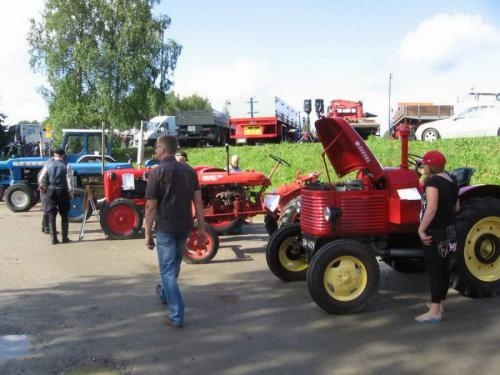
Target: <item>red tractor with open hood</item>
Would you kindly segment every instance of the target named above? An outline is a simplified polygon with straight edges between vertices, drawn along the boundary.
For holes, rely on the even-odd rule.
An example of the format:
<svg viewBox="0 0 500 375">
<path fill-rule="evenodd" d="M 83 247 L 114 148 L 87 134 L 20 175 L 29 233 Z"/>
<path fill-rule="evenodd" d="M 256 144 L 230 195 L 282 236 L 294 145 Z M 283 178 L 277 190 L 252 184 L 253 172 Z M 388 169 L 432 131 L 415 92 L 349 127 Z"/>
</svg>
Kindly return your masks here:
<svg viewBox="0 0 500 375">
<path fill-rule="evenodd" d="M 380 273 L 377 257 L 400 271 L 412 270 L 412 266 L 421 265 L 423 254 L 417 232 L 419 221 L 421 185 L 419 179 L 417 155 L 408 154 L 408 129 L 402 129 L 402 161 L 400 167 L 382 167 L 365 143 L 348 122 L 339 118 L 322 118 L 316 122 L 316 130 L 324 149 L 323 158 L 327 172 L 326 155 L 340 179 L 352 174 L 353 179 L 342 182 L 332 183 L 328 175 L 328 182 L 312 184 L 301 190 L 301 213 L 300 224 L 286 225 L 277 230 L 270 239 L 267 248 L 267 262 L 272 272 L 283 281 L 306 280 L 313 300 L 328 313 L 350 313 L 360 311 L 378 289 Z M 490 295 L 500 292 L 500 187 L 495 185 L 466 186 L 467 181 L 459 181 L 461 209 L 456 222 L 459 249 L 453 256 L 453 286 L 464 295 L 479 296 Z M 469 171 L 462 169 L 454 173 L 466 176 Z M 415 168 L 409 168 L 409 162 L 414 164 Z"/>
</svg>

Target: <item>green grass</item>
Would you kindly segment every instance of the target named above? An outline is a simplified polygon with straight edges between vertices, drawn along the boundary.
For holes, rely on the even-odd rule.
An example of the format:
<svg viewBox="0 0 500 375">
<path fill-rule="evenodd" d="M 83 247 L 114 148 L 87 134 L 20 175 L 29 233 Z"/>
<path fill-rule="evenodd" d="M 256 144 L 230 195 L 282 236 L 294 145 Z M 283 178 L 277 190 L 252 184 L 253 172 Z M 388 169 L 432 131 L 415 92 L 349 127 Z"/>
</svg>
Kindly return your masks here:
<svg viewBox="0 0 500 375">
<path fill-rule="evenodd" d="M 415 154 L 422 155 L 428 150 L 436 149 L 444 153 L 447 159 L 447 169 L 449 170 L 460 167 L 472 167 L 476 169 L 471 183 L 478 184 L 500 184 L 500 137 L 484 137 L 480 138 L 446 139 L 431 143 L 425 142 L 409 142 L 409 152 Z M 295 144 L 284 144 L 268 144 L 256 146 L 234 146 L 230 148 L 230 155 L 237 154 L 241 157 L 240 165 L 241 169 L 252 169 L 269 174 L 275 162 L 268 155 L 273 154 L 286 160 L 292 165 L 291 169 L 281 165 L 271 180 L 275 187 L 294 179 L 296 171 L 300 170 L 304 173 L 314 171 L 321 172 L 321 180 L 327 180 L 321 155 L 322 149 L 321 143 Z M 372 138 L 367 141 L 367 145 L 383 166 L 399 166 L 401 162 L 401 142 L 377 138 Z M 211 147 L 207 148 L 188 148 L 184 149 L 188 154 L 190 165 L 209 165 L 223 168 L 225 164 L 225 151 L 223 147 Z M 333 180 L 338 180 L 328 160 L 326 160 Z M 129 149 L 129 153 L 135 160 L 136 154 L 135 149 Z M 152 150 L 147 150 L 147 156 L 152 154 Z M 124 153 L 121 149 L 118 153 Z"/>
</svg>

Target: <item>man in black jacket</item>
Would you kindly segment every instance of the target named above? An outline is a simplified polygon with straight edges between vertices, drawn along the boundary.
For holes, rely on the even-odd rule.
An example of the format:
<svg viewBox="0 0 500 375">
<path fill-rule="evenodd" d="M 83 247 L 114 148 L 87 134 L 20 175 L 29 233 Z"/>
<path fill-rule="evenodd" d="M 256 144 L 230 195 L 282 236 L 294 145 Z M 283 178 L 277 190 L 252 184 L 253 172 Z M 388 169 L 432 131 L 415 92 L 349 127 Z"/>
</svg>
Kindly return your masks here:
<svg viewBox="0 0 500 375">
<path fill-rule="evenodd" d="M 54 151 L 54 156 L 42 170 L 40 178 L 40 190 L 46 193 L 46 209 L 49 214 L 49 227 L 51 236 L 52 244 L 59 244 L 57 236 L 56 217 L 58 211 L 61 217 L 62 242 L 66 243 L 70 242 L 68 235 L 68 214 L 70 207 L 70 200 L 72 196 L 72 186 L 71 182 L 72 170 L 68 163 L 64 160 L 65 154 L 64 149 L 58 149 Z"/>
</svg>

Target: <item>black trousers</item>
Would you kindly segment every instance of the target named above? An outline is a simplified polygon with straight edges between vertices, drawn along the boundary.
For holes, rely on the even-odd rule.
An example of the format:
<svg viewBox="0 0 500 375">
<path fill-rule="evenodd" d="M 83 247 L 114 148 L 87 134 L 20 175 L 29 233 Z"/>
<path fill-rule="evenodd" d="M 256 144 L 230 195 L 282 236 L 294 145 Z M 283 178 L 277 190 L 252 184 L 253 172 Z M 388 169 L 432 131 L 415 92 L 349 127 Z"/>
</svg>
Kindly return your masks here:
<svg viewBox="0 0 500 375">
<path fill-rule="evenodd" d="M 70 198 L 67 189 L 49 188 L 46 194 L 46 211 L 49 215 L 49 226 L 51 234 L 54 238 L 56 235 L 56 218 L 58 211 L 61 217 L 62 231 L 63 239 L 67 238 L 68 224 L 68 213 L 70 209 Z"/>
<path fill-rule="evenodd" d="M 436 246 L 433 245 L 429 246 L 424 246 L 424 258 L 426 270 L 429 276 L 431 293 L 431 303 L 439 303 L 446 299 L 446 298 L 450 283 L 449 258 L 449 254 L 444 258 L 439 255 Z"/>
<path fill-rule="evenodd" d="M 49 227 L 49 214 L 46 208 L 47 206 L 47 200 L 46 193 L 40 191 L 40 200 L 42 208 L 43 217 L 42 218 L 42 230 L 44 229 L 48 229 Z"/>
</svg>

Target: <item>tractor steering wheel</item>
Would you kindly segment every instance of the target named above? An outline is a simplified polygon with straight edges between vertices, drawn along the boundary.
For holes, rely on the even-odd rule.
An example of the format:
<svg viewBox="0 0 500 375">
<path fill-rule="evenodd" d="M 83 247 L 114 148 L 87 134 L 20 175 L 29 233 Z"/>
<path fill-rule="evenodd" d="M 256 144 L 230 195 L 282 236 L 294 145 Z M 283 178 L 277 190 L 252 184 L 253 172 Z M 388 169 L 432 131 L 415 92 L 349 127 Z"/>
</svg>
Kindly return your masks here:
<svg viewBox="0 0 500 375">
<path fill-rule="evenodd" d="M 423 157 L 419 155 L 409 153 L 408 156 L 408 162 L 418 168 L 422 166 L 422 161 Z"/>
<path fill-rule="evenodd" d="M 288 167 L 291 167 L 290 163 L 289 163 L 283 159 L 277 156 L 270 154 L 269 155 L 270 157 L 277 162 L 281 163 Z"/>
</svg>

